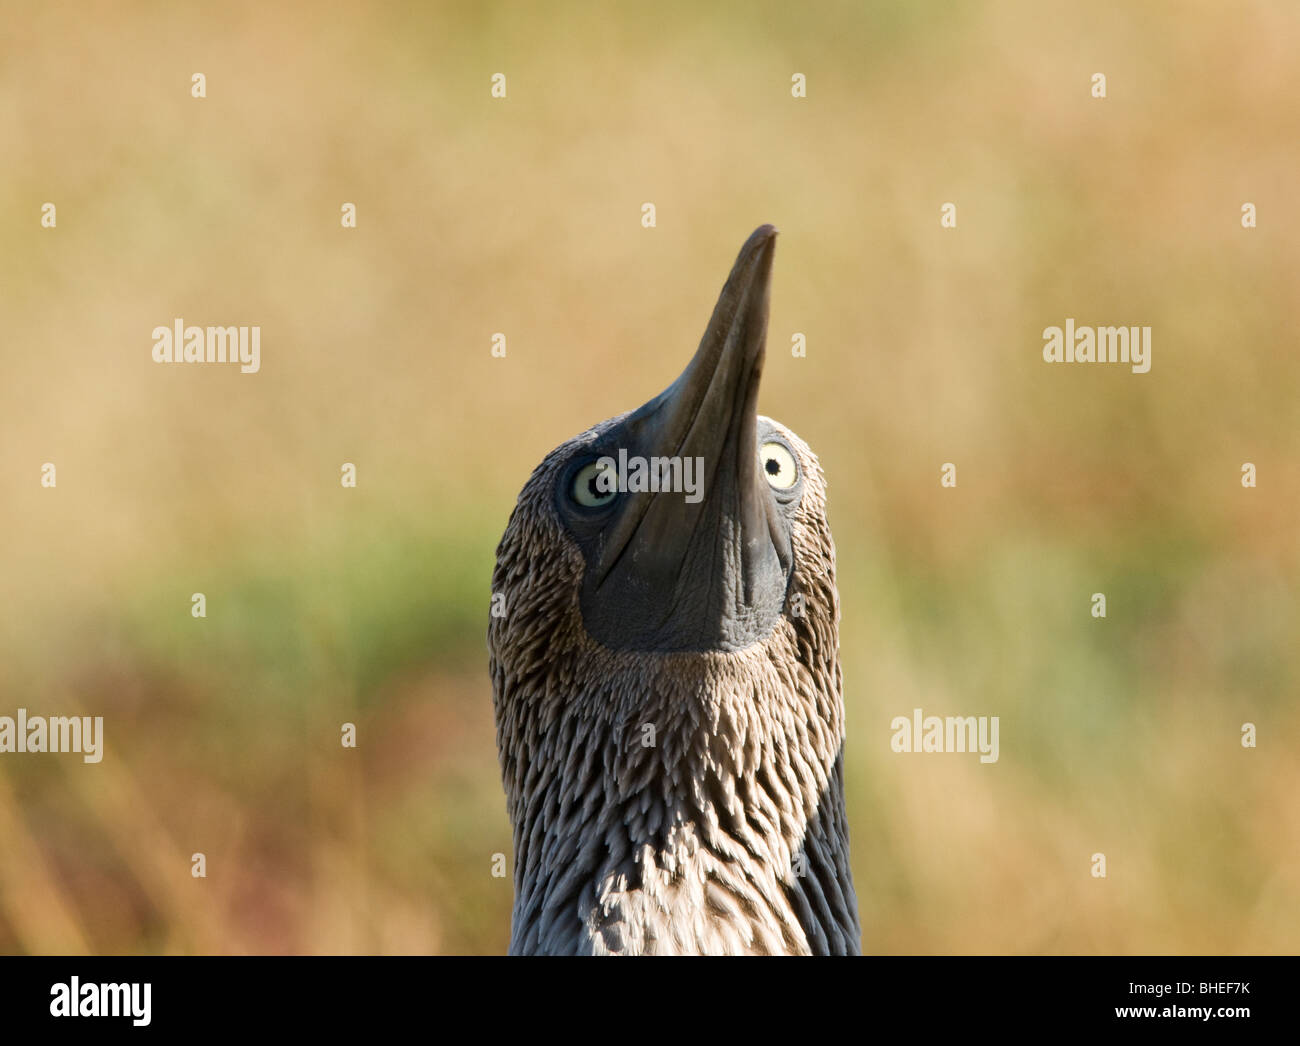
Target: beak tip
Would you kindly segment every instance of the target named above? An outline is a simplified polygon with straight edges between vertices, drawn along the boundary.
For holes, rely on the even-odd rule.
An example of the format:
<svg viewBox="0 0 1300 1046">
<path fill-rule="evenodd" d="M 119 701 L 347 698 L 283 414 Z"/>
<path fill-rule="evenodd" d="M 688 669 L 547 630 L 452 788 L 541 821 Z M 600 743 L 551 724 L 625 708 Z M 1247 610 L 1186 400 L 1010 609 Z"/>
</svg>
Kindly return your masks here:
<svg viewBox="0 0 1300 1046">
<path fill-rule="evenodd" d="M 751 283 L 759 283 L 766 290 L 766 284 L 770 276 L 776 238 L 778 234 L 777 228 L 769 223 L 760 226 L 747 238 L 738 255 L 724 292 L 733 288 L 743 294 L 742 288 Z"/>
<path fill-rule="evenodd" d="M 750 268 L 755 265 L 764 280 L 770 273 L 778 230 L 772 224 L 765 224 L 758 227 L 750 236 L 742 248 L 737 261 L 737 268 Z"/>
</svg>

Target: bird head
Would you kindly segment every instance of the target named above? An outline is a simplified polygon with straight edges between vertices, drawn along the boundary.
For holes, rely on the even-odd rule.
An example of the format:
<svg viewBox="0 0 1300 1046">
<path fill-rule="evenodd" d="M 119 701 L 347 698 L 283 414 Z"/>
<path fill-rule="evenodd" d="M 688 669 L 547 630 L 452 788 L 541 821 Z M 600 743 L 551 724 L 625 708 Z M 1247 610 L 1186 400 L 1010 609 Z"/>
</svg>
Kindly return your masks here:
<svg viewBox="0 0 1300 1046">
<path fill-rule="evenodd" d="M 700 346 L 682 373 L 668 388 L 634 411 L 607 420 L 561 445 L 532 473 L 500 548 L 494 591 L 506 595 L 506 622 L 517 612 L 546 605 L 553 634 L 563 625 L 604 648 L 655 654 L 741 650 L 767 639 L 784 619 L 806 613 L 810 601 L 800 596 L 799 573 L 821 578 L 833 573 L 833 552 L 824 516 L 824 480 L 819 463 L 806 444 L 784 426 L 756 412 L 764 356 L 776 229 L 765 224 L 746 241 L 721 292 Z M 568 612 L 556 614 L 555 598 L 565 599 Z"/>
</svg>

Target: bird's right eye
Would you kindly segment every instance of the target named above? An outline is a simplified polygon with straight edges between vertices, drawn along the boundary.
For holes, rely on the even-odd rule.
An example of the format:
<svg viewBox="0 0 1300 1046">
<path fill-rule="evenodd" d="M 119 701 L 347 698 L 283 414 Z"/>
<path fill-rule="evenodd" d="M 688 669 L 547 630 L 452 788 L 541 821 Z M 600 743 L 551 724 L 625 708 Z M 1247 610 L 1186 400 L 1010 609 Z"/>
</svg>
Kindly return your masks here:
<svg viewBox="0 0 1300 1046">
<path fill-rule="evenodd" d="M 600 459 L 585 466 L 576 473 L 572 487 L 572 497 L 581 506 L 591 508 L 604 506 L 612 500 L 617 491 L 617 471 L 612 460 Z"/>
</svg>

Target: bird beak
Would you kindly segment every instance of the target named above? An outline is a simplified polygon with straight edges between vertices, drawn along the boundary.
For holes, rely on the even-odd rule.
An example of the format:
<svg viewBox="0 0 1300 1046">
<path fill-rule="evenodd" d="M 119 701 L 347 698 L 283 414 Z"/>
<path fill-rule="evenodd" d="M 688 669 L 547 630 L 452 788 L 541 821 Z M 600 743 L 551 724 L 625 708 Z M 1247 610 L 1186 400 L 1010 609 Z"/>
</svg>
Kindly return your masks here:
<svg viewBox="0 0 1300 1046">
<path fill-rule="evenodd" d="M 757 400 L 764 355 L 776 229 L 764 224 L 745 243 L 724 286 L 698 350 L 681 375 L 666 390 L 619 423 L 611 433 L 619 449 L 646 459 L 667 458 L 693 463 L 698 489 L 691 498 L 680 491 L 627 491 L 603 533 L 583 589 L 583 613 L 588 630 L 597 640 L 615 647 L 659 651 L 741 649 L 768 634 L 783 610 L 792 560 L 788 528 L 759 465 Z"/>
</svg>

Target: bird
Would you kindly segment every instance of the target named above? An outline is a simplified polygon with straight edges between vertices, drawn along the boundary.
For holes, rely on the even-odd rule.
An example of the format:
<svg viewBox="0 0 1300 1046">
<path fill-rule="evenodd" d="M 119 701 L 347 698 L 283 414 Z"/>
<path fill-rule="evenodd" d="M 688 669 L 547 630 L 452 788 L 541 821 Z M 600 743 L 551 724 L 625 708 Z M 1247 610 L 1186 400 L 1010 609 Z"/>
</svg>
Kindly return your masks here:
<svg viewBox="0 0 1300 1046">
<path fill-rule="evenodd" d="M 795 432 L 756 412 L 766 342 L 776 229 L 764 224 L 747 238 L 724 284 L 697 350 L 679 377 L 644 406 L 596 425 L 553 449 L 526 480 L 496 551 L 488 645 L 498 754 L 513 838 L 513 902 L 509 954 L 582 955 L 860 955 L 861 929 L 850 863 L 844 784 L 844 720 L 834 545 L 826 514 L 826 481 L 818 458 Z M 699 467 L 694 492 L 680 488 L 692 462 Z M 642 481 L 618 472 L 640 461 Z M 647 490 L 644 462 L 662 482 Z"/>
</svg>

